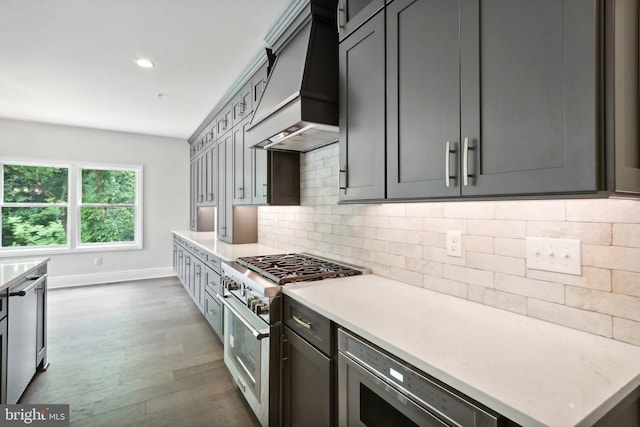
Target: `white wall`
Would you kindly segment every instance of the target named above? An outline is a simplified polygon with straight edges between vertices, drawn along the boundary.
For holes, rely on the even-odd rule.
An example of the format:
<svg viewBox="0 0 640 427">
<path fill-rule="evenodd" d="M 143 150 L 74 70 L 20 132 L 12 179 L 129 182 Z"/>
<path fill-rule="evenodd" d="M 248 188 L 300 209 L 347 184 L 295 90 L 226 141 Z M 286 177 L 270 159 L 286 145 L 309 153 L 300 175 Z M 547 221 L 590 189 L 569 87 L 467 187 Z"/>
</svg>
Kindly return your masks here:
<svg viewBox="0 0 640 427">
<path fill-rule="evenodd" d="M 301 159 L 301 207 L 259 207 L 259 242 L 286 250 L 305 251 L 371 267 L 374 273 L 416 286 L 429 289 L 640 346 L 640 200 L 602 199 L 566 199 L 519 201 L 469 201 L 414 203 L 391 203 L 375 205 L 338 205 L 338 144 L 304 154 Z M 578 239 L 582 242 L 582 276 L 539 271 L 526 268 L 525 241 L 527 236 Z M 462 230 L 463 258 L 446 256 L 445 239 L 446 230 Z"/>
<path fill-rule="evenodd" d="M 128 133 L 0 119 L 0 159 L 39 161 L 62 161 L 131 164 L 143 164 L 143 220 L 143 250 L 80 253 L 72 254 L 52 255 L 49 270 L 51 287 L 109 282 L 132 279 L 172 275 L 172 229 L 189 229 L 189 147 L 186 140 Z M 95 257 L 102 257 L 102 265 L 94 265 Z"/>
</svg>

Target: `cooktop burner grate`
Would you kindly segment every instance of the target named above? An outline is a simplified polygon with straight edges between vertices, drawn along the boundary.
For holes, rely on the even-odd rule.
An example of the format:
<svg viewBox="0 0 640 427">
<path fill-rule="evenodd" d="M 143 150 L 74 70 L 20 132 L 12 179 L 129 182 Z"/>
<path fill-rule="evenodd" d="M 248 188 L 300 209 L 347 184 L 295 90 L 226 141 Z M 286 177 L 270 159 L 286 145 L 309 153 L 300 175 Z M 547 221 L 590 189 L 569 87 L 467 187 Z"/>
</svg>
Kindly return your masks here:
<svg viewBox="0 0 640 427">
<path fill-rule="evenodd" d="M 351 267 L 303 254 L 280 254 L 276 255 L 245 257 L 238 258 L 236 262 L 249 269 L 267 278 L 280 285 L 303 281 L 319 280 L 329 278 L 345 277 L 362 274 L 362 271 Z"/>
</svg>

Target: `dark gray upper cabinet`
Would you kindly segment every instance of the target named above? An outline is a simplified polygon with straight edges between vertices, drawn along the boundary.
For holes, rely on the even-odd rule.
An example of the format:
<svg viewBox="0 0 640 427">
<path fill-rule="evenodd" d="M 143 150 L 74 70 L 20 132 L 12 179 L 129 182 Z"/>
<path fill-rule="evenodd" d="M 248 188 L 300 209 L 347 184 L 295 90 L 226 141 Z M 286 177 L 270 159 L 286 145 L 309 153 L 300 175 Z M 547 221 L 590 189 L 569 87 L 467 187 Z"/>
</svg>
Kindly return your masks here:
<svg viewBox="0 0 640 427">
<path fill-rule="evenodd" d="M 459 32 L 459 2 L 447 0 L 396 0 L 386 8 L 387 18 L 387 197 L 392 198 L 411 198 L 459 195 L 460 190 L 455 179 L 450 179 L 448 187 L 444 178 L 446 173 L 445 150 L 449 141 L 450 151 L 457 151 L 460 127 L 460 86 L 459 73 L 460 55 Z M 453 176 L 456 171 L 456 153 L 451 153 L 449 174 Z"/>
<path fill-rule="evenodd" d="M 461 93 L 462 195 L 527 194 L 597 191 L 596 156 L 597 128 L 597 29 L 596 2 L 581 0 L 482 0 L 461 2 Z"/>
<path fill-rule="evenodd" d="M 272 205 L 300 205 L 300 152 L 273 151 L 267 152 L 267 204 Z"/>
<path fill-rule="evenodd" d="M 233 178 L 231 174 L 232 165 L 233 159 L 232 138 L 231 131 L 221 138 L 218 143 L 218 165 L 217 169 L 218 175 L 218 197 L 217 220 L 217 238 L 223 241 L 230 242 L 232 238 L 232 221 L 233 217 L 232 212 Z"/>
<path fill-rule="evenodd" d="M 340 201 L 348 201 L 370 199 L 381 199 L 385 197 L 385 59 L 383 53 L 385 48 L 384 19 L 384 12 L 380 12 L 339 44 L 339 103 L 340 145 Z"/>
<path fill-rule="evenodd" d="M 387 178 L 388 198 L 395 199 L 592 192 L 598 189 L 598 172 L 596 166 L 597 114 L 597 20 L 595 3 L 582 0 L 468 0 L 457 2 L 442 0 L 396 0 L 387 6 Z"/>
<path fill-rule="evenodd" d="M 245 128 L 249 120 L 244 120 L 236 125 L 232 130 L 233 148 L 233 205 L 247 204 L 251 204 L 252 200 L 251 195 L 251 151 L 246 144 L 245 137 Z"/>
<path fill-rule="evenodd" d="M 253 172 L 251 185 L 252 193 L 251 197 L 252 199 L 252 204 L 257 205 L 266 204 L 267 200 L 268 186 L 267 172 L 268 150 L 255 149 L 251 150 L 252 162 L 252 170 Z"/>
<path fill-rule="evenodd" d="M 359 27 L 383 8 L 385 4 L 385 0 L 338 0 L 337 17 L 337 24 L 339 36 L 339 41 L 343 40 Z"/>
<path fill-rule="evenodd" d="M 251 116 L 253 103 L 252 86 L 252 82 L 248 81 L 238 92 L 235 96 L 232 102 L 232 115 L 233 121 L 232 125 L 235 126 L 239 124 L 243 120 Z"/>
</svg>

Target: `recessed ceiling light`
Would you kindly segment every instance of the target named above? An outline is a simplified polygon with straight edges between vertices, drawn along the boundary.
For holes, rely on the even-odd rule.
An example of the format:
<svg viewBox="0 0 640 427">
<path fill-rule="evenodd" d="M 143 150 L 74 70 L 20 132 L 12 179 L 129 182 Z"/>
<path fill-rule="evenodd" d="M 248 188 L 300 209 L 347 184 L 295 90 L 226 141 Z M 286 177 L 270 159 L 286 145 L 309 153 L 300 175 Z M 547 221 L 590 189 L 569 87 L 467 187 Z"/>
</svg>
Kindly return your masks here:
<svg viewBox="0 0 640 427">
<path fill-rule="evenodd" d="M 143 58 L 140 58 L 135 61 L 137 65 L 143 68 L 153 68 L 155 65 L 151 60 Z"/>
</svg>

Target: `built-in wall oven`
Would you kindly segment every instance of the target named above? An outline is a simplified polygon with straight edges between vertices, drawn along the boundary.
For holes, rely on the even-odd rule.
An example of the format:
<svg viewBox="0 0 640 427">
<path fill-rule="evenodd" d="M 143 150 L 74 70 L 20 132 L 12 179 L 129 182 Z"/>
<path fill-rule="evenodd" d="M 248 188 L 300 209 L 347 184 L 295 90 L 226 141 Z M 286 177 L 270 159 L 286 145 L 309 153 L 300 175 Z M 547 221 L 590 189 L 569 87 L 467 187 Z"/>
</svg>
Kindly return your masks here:
<svg viewBox="0 0 640 427">
<path fill-rule="evenodd" d="M 263 426 L 274 427 L 282 425 L 280 406 L 281 398 L 280 388 L 281 357 L 280 340 L 282 332 L 281 288 L 286 284 L 312 280 L 361 274 L 370 271 L 305 254 L 281 254 L 277 255 L 238 258 L 235 262 L 222 264 L 221 292 L 215 296 L 224 307 L 224 362 L 233 376 L 240 390 Z"/>
<path fill-rule="evenodd" d="M 473 427 L 495 427 L 503 425 L 504 418 L 466 399 L 387 353 L 344 329 L 340 328 L 338 332 L 338 409 L 340 426 L 395 427 L 433 427 L 450 426 Z"/>
</svg>

